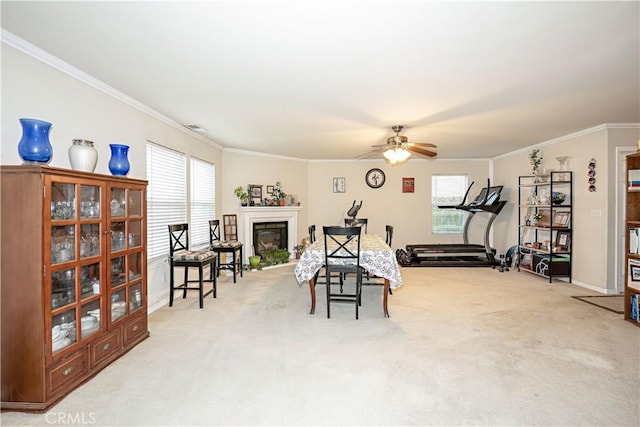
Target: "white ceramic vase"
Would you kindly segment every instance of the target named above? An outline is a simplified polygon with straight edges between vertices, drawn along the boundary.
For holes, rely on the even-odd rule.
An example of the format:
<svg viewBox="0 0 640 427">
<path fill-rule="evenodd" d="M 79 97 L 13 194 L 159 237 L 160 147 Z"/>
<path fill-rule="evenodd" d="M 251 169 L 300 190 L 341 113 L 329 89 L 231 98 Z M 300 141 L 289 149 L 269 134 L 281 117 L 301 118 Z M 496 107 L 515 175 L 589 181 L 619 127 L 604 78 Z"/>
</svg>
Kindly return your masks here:
<svg viewBox="0 0 640 427">
<path fill-rule="evenodd" d="M 74 139 L 73 144 L 68 151 L 69 159 L 71 167 L 74 170 L 89 172 L 94 172 L 97 162 L 98 154 L 96 149 L 95 149 L 92 141 L 80 139 Z"/>
</svg>

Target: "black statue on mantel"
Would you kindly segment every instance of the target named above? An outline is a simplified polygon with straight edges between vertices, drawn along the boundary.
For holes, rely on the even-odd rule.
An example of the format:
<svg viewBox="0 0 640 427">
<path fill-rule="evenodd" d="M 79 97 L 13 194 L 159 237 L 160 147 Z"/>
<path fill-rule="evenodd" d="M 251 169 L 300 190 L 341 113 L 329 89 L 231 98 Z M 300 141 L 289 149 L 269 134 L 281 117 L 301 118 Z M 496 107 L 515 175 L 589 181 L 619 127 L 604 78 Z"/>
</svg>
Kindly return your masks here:
<svg viewBox="0 0 640 427">
<path fill-rule="evenodd" d="M 362 200 L 359 205 L 356 205 L 356 200 L 354 200 L 353 203 L 352 207 L 348 210 L 347 215 L 352 218 L 352 220 L 356 218 L 358 212 L 362 206 Z"/>
</svg>

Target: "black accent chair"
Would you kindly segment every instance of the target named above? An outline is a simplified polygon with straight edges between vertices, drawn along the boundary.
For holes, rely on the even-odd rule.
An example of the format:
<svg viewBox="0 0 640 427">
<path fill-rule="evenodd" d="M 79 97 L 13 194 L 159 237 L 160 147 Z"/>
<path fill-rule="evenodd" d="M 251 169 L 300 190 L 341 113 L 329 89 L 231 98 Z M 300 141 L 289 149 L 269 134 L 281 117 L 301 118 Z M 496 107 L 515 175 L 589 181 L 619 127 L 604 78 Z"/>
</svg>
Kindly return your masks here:
<svg viewBox="0 0 640 427">
<path fill-rule="evenodd" d="M 387 245 L 391 247 L 392 243 L 394 227 L 390 225 L 386 225 L 385 228 L 386 232 L 386 236 L 385 241 Z M 363 285 L 374 286 L 378 285 L 379 286 L 384 286 L 384 282 L 375 281 L 373 282 L 364 282 Z M 369 272 L 366 272 L 367 276 L 367 280 L 374 279 L 383 279 L 382 277 L 374 275 L 372 276 L 369 275 Z M 391 295 L 393 294 L 391 289 L 389 289 L 389 294 Z"/>
<path fill-rule="evenodd" d="M 243 253 L 243 243 L 236 240 L 220 240 L 220 220 L 209 220 L 210 242 L 210 250 L 215 252 L 218 256 L 218 265 L 216 274 L 218 278 L 221 270 L 229 270 L 233 271 L 233 282 L 236 283 L 236 276 L 238 270 L 241 278 L 243 276 L 243 269 L 242 265 Z M 227 254 L 231 254 L 231 261 L 227 262 L 223 262 L 221 258 Z"/>
<path fill-rule="evenodd" d="M 188 223 L 181 224 L 169 225 L 170 249 L 169 263 L 170 271 L 170 299 L 169 306 L 173 306 L 174 294 L 175 290 L 183 290 L 183 300 L 187 295 L 187 290 L 199 290 L 199 305 L 202 310 L 204 303 L 204 298 L 213 292 L 213 298 L 217 298 L 217 286 L 215 274 L 217 255 L 212 251 L 193 251 L 189 250 L 189 242 Z M 174 271 L 174 267 L 184 267 L 184 283 L 180 285 L 175 285 Z M 188 276 L 190 267 L 198 268 L 198 280 L 189 280 Z M 203 271 L 205 266 L 209 266 L 209 280 L 203 279 Z M 204 294 L 204 282 L 212 282 L 212 289 Z M 188 286 L 189 283 L 198 283 L 198 286 Z"/>
<path fill-rule="evenodd" d="M 362 229 L 361 227 L 347 227 L 323 226 L 326 277 L 330 278 L 332 273 L 337 273 L 342 276 L 348 273 L 355 273 L 356 277 L 355 293 L 351 294 L 346 294 L 342 292 L 335 294 L 331 292 L 330 280 L 327 280 L 326 292 L 327 298 L 327 317 L 330 318 L 330 306 L 331 302 L 350 302 L 355 304 L 356 320 L 359 316 L 358 309 L 361 304 L 361 292 L 363 268 L 360 265 L 360 240 Z"/>
<path fill-rule="evenodd" d="M 367 229 L 368 225 L 368 219 L 366 218 L 345 218 L 344 221 L 345 227 L 353 227 L 357 226 L 365 228 L 364 229 L 364 234 L 368 233 Z"/>
</svg>

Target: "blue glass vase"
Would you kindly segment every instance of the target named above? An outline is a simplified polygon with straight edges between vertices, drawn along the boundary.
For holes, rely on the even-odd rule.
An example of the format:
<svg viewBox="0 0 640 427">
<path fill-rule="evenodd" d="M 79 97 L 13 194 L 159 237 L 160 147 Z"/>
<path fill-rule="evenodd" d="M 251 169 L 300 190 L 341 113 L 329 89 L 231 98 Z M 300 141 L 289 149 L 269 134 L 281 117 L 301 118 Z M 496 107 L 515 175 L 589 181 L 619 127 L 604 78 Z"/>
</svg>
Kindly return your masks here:
<svg viewBox="0 0 640 427">
<path fill-rule="evenodd" d="M 52 124 L 48 122 L 36 119 L 24 118 L 19 118 L 22 128 L 22 137 L 18 145 L 18 152 L 23 161 L 23 164 L 48 164 L 51 160 L 53 153 L 53 149 L 49 139 L 49 134 Z"/>
<path fill-rule="evenodd" d="M 120 176 L 125 176 L 129 173 L 130 165 L 128 159 L 128 154 L 129 146 L 120 144 L 110 144 L 111 152 L 111 157 L 108 165 L 109 169 L 113 175 Z"/>
</svg>

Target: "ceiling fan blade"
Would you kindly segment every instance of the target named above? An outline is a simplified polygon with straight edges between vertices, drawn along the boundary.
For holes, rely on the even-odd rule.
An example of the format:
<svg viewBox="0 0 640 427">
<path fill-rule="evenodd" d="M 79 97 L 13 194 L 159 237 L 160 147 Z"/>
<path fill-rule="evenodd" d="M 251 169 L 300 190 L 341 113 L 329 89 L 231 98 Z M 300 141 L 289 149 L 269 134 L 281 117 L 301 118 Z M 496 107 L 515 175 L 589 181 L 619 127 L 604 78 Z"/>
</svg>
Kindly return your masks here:
<svg viewBox="0 0 640 427">
<path fill-rule="evenodd" d="M 436 157 L 437 153 L 433 151 L 424 149 L 418 147 L 412 146 L 408 147 L 407 146 L 408 151 L 418 154 L 428 157 Z"/>
<path fill-rule="evenodd" d="M 433 148 L 437 148 L 437 145 L 436 145 L 429 143 L 412 142 L 408 143 L 413 146 L 429 147 Z"/>
<path fill-rule="evenodd" d="M 372 145 L 371 147 L 378 148 L 380 147 L 393 148 L 393 145 L 389 144 L 380 144 L 376 145 Z"/>
</svg>

